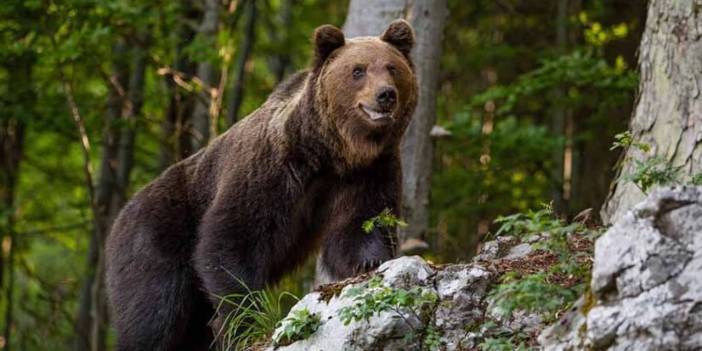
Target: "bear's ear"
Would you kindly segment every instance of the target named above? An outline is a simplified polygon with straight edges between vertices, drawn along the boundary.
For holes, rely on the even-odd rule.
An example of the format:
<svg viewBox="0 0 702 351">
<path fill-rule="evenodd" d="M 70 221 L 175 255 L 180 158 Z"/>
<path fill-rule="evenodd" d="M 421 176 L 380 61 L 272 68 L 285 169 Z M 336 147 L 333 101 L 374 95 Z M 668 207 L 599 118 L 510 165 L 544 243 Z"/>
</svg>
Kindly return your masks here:
<svg viewBox="0 0 702 351">
<path fill-rule="evenodd" d="M 408 58 L 411 50 L 414 45 L 414 31 L 408 22 L 403 19 L 400 19 L 393 21 L 381 36 L 380 39 L 392 45 Z"/>
<path fill-rule="evenodd" d="M 345 45 L 345 38 L 343 32 L 335 26 L 329 25 L 322 25 L 315 30 L 314 34 L 315 56 L 315 65 L 321 65 L 334 50 L 344 45 Z"/>
</svg>

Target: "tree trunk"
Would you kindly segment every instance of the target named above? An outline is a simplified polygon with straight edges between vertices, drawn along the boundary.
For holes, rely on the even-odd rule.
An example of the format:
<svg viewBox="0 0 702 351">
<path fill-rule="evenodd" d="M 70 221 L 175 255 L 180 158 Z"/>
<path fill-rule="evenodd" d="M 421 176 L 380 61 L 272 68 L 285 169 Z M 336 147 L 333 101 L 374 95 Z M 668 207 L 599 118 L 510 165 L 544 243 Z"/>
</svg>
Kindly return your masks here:
<svg viewBox="0 0 702 351">
<path fill-rule="evenodd" d="M 279 21 L 277 25 L 270 23 L 266 26 L 271 42 L 283 46 L 278 48 L 277 52 L 272 55 L 268 61 L 270 70 L 274 76 L 277 83 L 279 83 L 283 80 L 288 69 L 291 65 L 291 58 L 288 50 L 290 47 L 290 37 L 288 29 L 292 26 L 292 9 L 295 4 L 296 0 L 283 0 L 280 6 Z M 270 2 L 268 2 L 268 8 L 270 8 Z"/>
<path fill-rule="evenodd" d="M 392 20 L 402 17 L 412 23 L 416 36 L 416 46 L 411 53 L 419 83 L 419 98 L 417 108 L 403 140 L 401 148 L 403 175 L 403 216 L 409 225 L 399 232 L 400 244 L 410 238 L 417 239 L 422 238 L 428 228 L 428 206 L 432 165 L 432 152 L 433 146 L 430 134 L 436 118 L 436 102 L 443 31 L 448 14 L 446 0 L 385 0 L 381 1 L 361 0 L 351 0 L 344 30 L 348 37 L 380 35 Z"/>
<path fill-rule="evenodd" d="M 189 124 L 189 119 L 192 114 L 195 96 L 182 90 L 175 82 L 172 73 L 164 76 L 169 96 L 169 102 L 161 128 L 162 132 L 162 142 L 159 169 L 163 170 L 172 164 L 185 158 L 191 154 L 189 135 L 185 129 Z M 185 48 L 191 43 L 196 34 L 189 22 L 196 21 L 198 13 L 193 7 L 189 0 L 182 0 L 183 13 L 177 31 L 179 40 L 176 49 L 173 67 L 175 71 L 183 74 L 188 81 L 195 72 L 195 65 L 184 52 Z"/>
<path fill-rule="evenodd" d="M 210 138 L 210 102 L 200 99 L 196 99 L 194 108 L 191 119 L 192 127 L 190 131 L 191 135 L 191 147 L 194 152 L 207 144 Z M 219 24 L 220 9 L 221 5 L 219 0 L 205 0 L 205 7 L 201 23 L 198 29 L 198 36 L 213 45 L 217 42 L 217 36 Z M 217 86 L 219 77 L 216 66 L 213 62 L 206 61 L 199 63 L 197 70 L 197 76 L 205 86 L 202 88 L 208 91 Z M 210 93 L 205 95 L 211 98 Z"/>
<path fill-rule="evenodd" d="M 81 290 L 78 316 L 76 320 L 76 337 L 74 349 L 78 351 L 99 350 L 105 349 L 105 330 L 106 307 L 100 296 L 100 290 L 96 288 L 96 278 L 101 273 L 98 264 L 101 259 L 102 245 L 109 226 L 107 218 L 112 195 L 116 179 L 116 159 L 120 137 L 118 123 L 122 112 L 128 80 L 127 45 L 121 40 L 113 47 L 113 74 L 108 84 L 110 88 L 104 122 L 101 164 L 95 194 L 95 200 L 94 226 L 91 237 L 86 265 L 86 272 Z"/>
<path fill-rule="evenodd" d="M 240 107 L 243 100 L 243 89 L 245 74 L 245 70 L 255 39 L 255 26 L 257 14 L 257 8 L 255 0 L 247 0 L 245 3 L 245 11 L 244 15 L 246 19 L 243 37 L 237 53 L 232 80 L 232 86 L 228 100 L 227 123 L 230 127 L 238 120 Z"/>
<path fill-rule="evenodd" d="M 123 117 L 124 122 L 121 131 L 120 142 L 117 157 L 116 190 L 112 203 L 110 216 L 113 221 L 127 200 L 128 190 L 131 172 L 133 165 L 134 144 L 136 136 L 136 129 L 138 122 L 137 118 L 141 111 L 143 104 L 143 96 L 145 73 L 147 63 L 146 58 L 146 49 L 138 47 L 132 51 L 132 73 L 129 82 L 127 97 L 127 105 Z"/>
<path fill-rule="evenodd" d="M 8 275 L 5 292 L 4 331 L 5 350 L 10 350 L 13 322 L 14 300 L 13 302 L 15 277 L 14 270 L 15 257 L 18 246 L 18 240 L 15 230 L 15 193 L 24 142 L 25 128 L 25 120 L 30 118 L 32 112 L 28 111 L 35 105 L 36 97 L 32 89 L 32 69 L 34 62 L 33 54 L 25 54 L 16 58 L 14 64 L 8 64 L 7 71 L 10 75 L 8 81 L 13 83 L 13 89 L 8 89 L 10 96 L 5 96 L 6 99 L 11 101 L 10 106 L 21 106 L 21 108 L 14 111 L 0 121 L 0 160 L 2 167 L 0 174 L 0 212 L 4 217 L 5 224 L 1 229 L 3 243 L 9 243 L 8 258 L 2 257 L 2 263 L 0 270 L 6 270 Z"/>
<path fill-rule="evenodd" d="M 106 333 L 108 326 L 108 310 L 104 282 L 104 244 L 113 221 L 126 201 L 130 174 L 133 162 L 136 118 L 142 108 L 144 79 L 146 64 L 146 51 L 138 46 L 131 51 L 132 60 L 131 71 L 127 59 L 130 53 L 123 41 L 115 46 L 114 53 L 115 61 L 107 112 L 105 116 L 105 128 L 103 134 L 102 157 L 99 176 L 95 196 L 95 226 L 91 238 L 85 279 L 82 287 L 79 314 L 76 324 L 77 339 L 75 345 L 75 350 L 86 351 L 106 350 Z"/>
<path fill-rule="evenodd" d="M 643 192 L 625 178 L 634 170 L 634 160 L 650 159 L 654 155 L 665 159 L 673 167 L 681 167 L 680 175 L 685 181 L 702 172 L 702 100 L 700 93 L 702 78 L 702 38 L 699 34 L 699 24 L 702 20 L 702 0 L 682 0 L 676 1 L 650 0 L 646 25 L 639 50 L 640 80 L 639 95 L 630 126 L 634 141 L 651 145 L 653 149 L 647 152 L 636 147 L 629 147 L 626 151 L 618 178 L 612 185 L 610 195 L 601 212 L 603 223 L 612 223 L 643 198 Z"/>
<path fill-rule="evenodd" d="M 563 214 L 567 208 L 564 191 L 564 147 L 559 147 L 554 152 L 552 159 L 554 163 L 551 174 L 551 196 L 556 213 Z M 551 131 L 555 136 L 564 137 L 566 117 L 568 111 L 564 105 L 565 87 L 557 87 L 552 92 L 553 96 L 552 99 L 553 103 L 551 121 Z M 569 0 L 560 0 L 557 2 L 556 25 L 556 47 L 561 53 L 565 52 L 568 42 L 568 34 Z"/>
</svg>

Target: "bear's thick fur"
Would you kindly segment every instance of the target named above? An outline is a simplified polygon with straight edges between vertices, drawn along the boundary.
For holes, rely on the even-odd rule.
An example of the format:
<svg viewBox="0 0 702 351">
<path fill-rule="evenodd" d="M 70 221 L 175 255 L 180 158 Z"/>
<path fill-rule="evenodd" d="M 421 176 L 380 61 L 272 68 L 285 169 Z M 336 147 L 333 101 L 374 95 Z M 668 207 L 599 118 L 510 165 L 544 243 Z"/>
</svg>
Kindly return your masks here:
<svg viewBox="0 0 702 351">
<path fill-rule="evenodd" d="M 379 37 L 366 37 L 346 40 L 340 30 L 332 26 L 321 26 L 314 33 L 315 59 L 310 70 L 297 73 L 279 86 L 262 106 L 194 155 L 172 166 L 133 197 L 116 220 L 107 243 L 107 283 L 119 350 L 207 350 L 214 336 L 208 322 L 222 319 L 214 315 L 220 296 L 243 291 L 239 280 L 253 290 L 276 282 L 321 246 L 321 268 L 332 279 L 340 279 L 375 267 L 395 254 L 394 232 L 377 228 L 370 234 L 362 232 L 362 223 L 387 208 L 399 215 L 401 176 L 399 143 L 416 105 L 417 85 L 409 55 L 414 39 L 411 27 L 405 21 L 397 20 Z"/>
</svg>

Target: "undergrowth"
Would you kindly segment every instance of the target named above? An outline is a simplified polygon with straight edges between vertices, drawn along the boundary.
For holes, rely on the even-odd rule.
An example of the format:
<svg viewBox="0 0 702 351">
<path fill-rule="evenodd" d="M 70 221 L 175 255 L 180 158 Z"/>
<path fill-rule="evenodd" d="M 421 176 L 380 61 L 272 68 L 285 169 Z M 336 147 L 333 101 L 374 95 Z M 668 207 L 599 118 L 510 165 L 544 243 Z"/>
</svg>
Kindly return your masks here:
<svg viewBox="0 0 702 351">
<path fill-rule="evenodd" d="M 272 338 L 274 346 L 287 345 L 296 341 L 306 339 L 316 331 L 321 324 L 319 315 L 311 313 L 306 307 L 292 312 L 280 322 L 280 326 L 275 332 Z"/>
<path fill-rule="evenodd" d="M 386 208 L 380 213 L 376 216 L 369 219 L 363 222 L 362 227 L 363 231 L 367 234 L 370 234 L 374 229 L 379 228 L 385 228 L 406 227 L 408 224 L 404 221 L 398 217 L 393 214 L 390 209 Z"/>
<path fill-rule="evenodd" d="M 492 312 L 503 321 L 512 319 L 516 311 L 535 313 L 541 316 L 543 324 L 548 324 L 557 319 L 560 313 L 566 309 L 585 291 L 590 273 L 591 245 L 599 234 L 599 230 L 589 229 L 580 223 L 566 223 L 554 214 L 551 205 L 543 205 L 541 209 L 497 218 L 495 222 L 500 226 L 495 236 L 510 236 L 515 238 L 517 242 L 532 242 L 531 246 L 534 251 L 526 257 L 514 260 L 503 260 L 506 266 L 497 284 L 492 287 L 487 299 L 493 307 Z M 482 351 L 512 350 L 527 350 L 535 344 L 534 335 L 507 332 L 499 326 L 500 321 L 494 321 L 488 319 L 482 324 L 483 334 L 478 346 Z"/>
<path fill-rule="evenodd" d="M 252 291 L 242 282 L 237 279 L 246 292 L 227 295 L 220 298 L 220 303 L 217 309 L 219 313 L 224 310 L 228 311 L 217 334 L 222 341 L 222 348 L 229 351 L 250 350 L 253 346 L 264 343 L 274 332 L 286 315 L 291 302 L 299 300 L 296 296 L 288 292 L 276 292 L 269 290 L 260 290 Z"/>
<path fill-rule="evenodd" d="M 365 284 L 355 287 L 349 288 L 345 295 L 353 299 L 354 305 L 343 307 L 339 312 L 339 316 L 344 325 L 363 320 L 368 321 L 372 316 L 389 311 L 394 313 L 397 318 L 401 318 L 411 331 L 405 337 L 406 343 L 418 342 L 422 350 L 437 350 L 441 345 L 440 334 L 424 316 L 430 316 L 434 313 L 423 313 L 435 310 L 438 297 L 433 291 L 420 287 L 415 287 L 408 289 L 389 287 L 384 285 L 381 278 L 376 275 Z"/>
<path fill-rule="evenodd" d="M 631 157 L 624 159 L 624 162 L 631 162 L 630 172 L 623 175 L 619 181 L 631 182 L 645 194 L 653 187 L 659 185 L 681 185 L 685 184 L 702 185 L 702 173 L 695 174 L 688 178 L 682 172 L 684 165 L 675 165 L 665 157 L 654 153 L 652 154 L 653 148 L 650 144 L 634 140 L 632 134 L 628 131 L 616 135 L 611 150 L 620 148 L 625 149 L 633 148 L 641 153 L 643 159 L 638 159 Z"/>
</svg>

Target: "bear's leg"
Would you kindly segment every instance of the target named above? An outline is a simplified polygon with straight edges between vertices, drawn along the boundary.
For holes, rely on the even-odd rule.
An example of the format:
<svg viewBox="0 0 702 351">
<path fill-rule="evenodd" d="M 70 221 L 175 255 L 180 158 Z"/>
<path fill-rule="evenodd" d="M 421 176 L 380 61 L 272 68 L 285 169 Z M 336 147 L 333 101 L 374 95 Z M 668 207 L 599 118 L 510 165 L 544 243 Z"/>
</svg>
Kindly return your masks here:
<svg viewBox="0 0 702 351">
<path fill-rule="evenodd" d="M 117 335 L 116 351 L 139 350 L 170 351 L 208 350 L 212 339 L 212 333 L 207 323 L 212 316 L 213 310 L 203 293 L 196 288 L 195 276 L 189 266 L 172 262 L 152 262 L 130 267 L 130 271 L 116 276 L 110 285 L 112 303 L 114 307 L 113 319 Z"/>
<path fill-rule="evenodd" d="M 265 271 L 265 255 L 257 254 L 256 249 L 257 243 L 252 239 L 237 233 L 249 233 L 254 230 L 247 227 L 250 221 L 238 222 L 231 216 L 237 214 L 228 203 L 214 203 L 203 217 L 199 229 L 199 238 L 193 258 L 194 267 L 210 302 L 217 310 L 212 325 L 219 343 L 223 344 L 225 336 L 219 333 L 224 322 L 233 317 L 232 313 L 236 313 L 237 305 L 242 299 L 231 294 L 239 295 L 264 288 L 267 275 Z"/>
<path fill-rule="evenodd" d="M 346 182 L 335 188 L 332 195 L 330 212 L 326 216 L 328 224 L 324 226 L 322 249 L 317 264 L 320 280 L 316 284 L 328 283 L 376 268 L 383 262 L 393 258 L 395 254 L 396 244 L 395 228 L 391 228 L 375 225 L 369 233 L 364 232 L 364 222 L 387 210 L 395 215 L 399 215 L 401 188 L 401 177 L 399 161 L 396 156 L 390 156 L 379 160 L 366 170 L 357 173 Z"/>
</svg>

